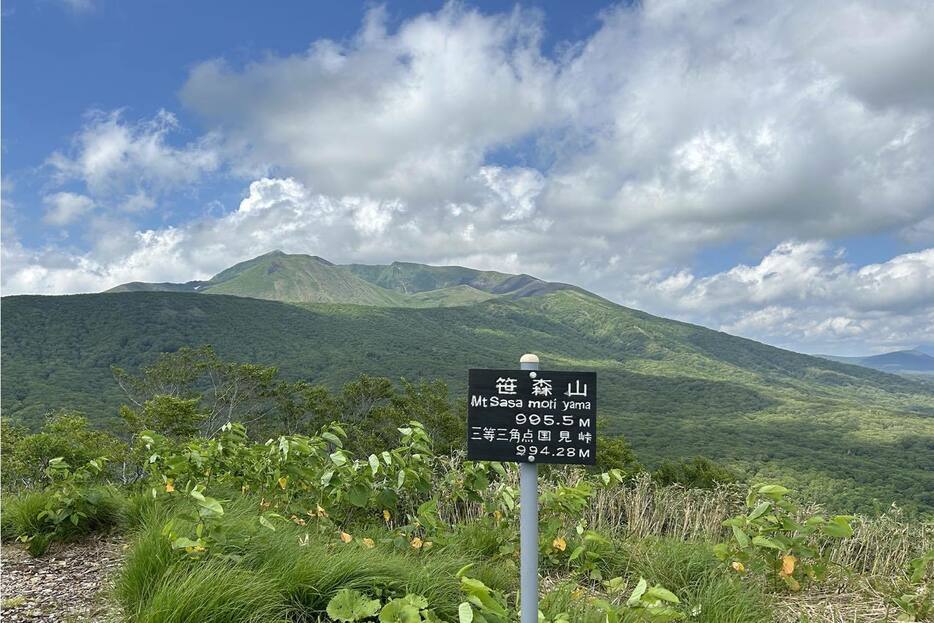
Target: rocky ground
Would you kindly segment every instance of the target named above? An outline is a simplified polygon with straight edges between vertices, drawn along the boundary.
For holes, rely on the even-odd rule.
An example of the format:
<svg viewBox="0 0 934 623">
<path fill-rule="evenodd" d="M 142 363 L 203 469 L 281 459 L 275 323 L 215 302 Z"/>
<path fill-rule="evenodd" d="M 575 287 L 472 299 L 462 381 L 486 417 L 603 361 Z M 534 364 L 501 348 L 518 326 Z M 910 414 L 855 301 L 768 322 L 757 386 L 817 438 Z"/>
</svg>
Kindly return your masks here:
<svg viewBox="0 0 934 623">
<path fill-rule="evenodd" d="M 123 555 L 123 543 L 113 538 L 103 537 L 65 545 L 54 545 L 42 558 L 33 558 L 18 544 L 4 544 L 0 553 L 2 564 L 0 568 L 0 618 L 4 623 L 25 622 L 61 622 L 74 623 L 119 621 L 119 617 L 109 593 L 112 586 L 113 574 Z"/>
</svg>

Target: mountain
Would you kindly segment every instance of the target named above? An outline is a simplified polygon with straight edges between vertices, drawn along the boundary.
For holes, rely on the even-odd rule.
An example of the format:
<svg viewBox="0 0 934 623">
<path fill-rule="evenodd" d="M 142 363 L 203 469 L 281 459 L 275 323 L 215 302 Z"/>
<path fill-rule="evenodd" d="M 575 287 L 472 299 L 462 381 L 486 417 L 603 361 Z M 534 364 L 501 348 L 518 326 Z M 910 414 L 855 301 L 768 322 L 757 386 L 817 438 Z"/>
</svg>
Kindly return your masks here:
<svg viewBox="0 0 934 623">
<path fill-rule="evenodd" d="M 133 282 L 117 286 L 107 292 L 164 291 L 230 295 L 294 303 L 339 303 L 391 307 L 438 307 L 471 304 L 495 298 L 519 298 L 537 296 L 572 287 L 566 284 L 546 282 L 528 275 L 516 275 L 451 266 L 438 267 L 412 263 L 396 262 L 390 265 L 336 265 L 317 256 L 273 252 L 239 263 L 219 273 L 207 281 L 191 281 L 183 284 Z"/>
<path fill-rule="evenodd" d="M 817 355 L 823 358 L 844 363 L 861 366 L 892 373 L 915 374 L 934 374 L 934 357 L 918 349 L 891 352 L 877 355 L 861 357 L 844 357 L 825 355 Z"/>
<path fill-rule="evenodd" d="M 110 372 L 112 364 L 133 370 L 185 345 L 212 344 L 223 359 L 279 366 L 282 376 L 337 386 L 363 373 L 397 378 L 446 380 L 454 395 L 462 399 L 469 367 L 513 367 L 524 352 L 538 352 L 545 368 L 597 370 L 600 433 L 624 434 L 645 464 L 703 455 L 725 463 L 756 481 L 779 479 L 842 509 L 863 510 L 895 501 L 914 511 L 934 512 L 934 476 L 929 463 L 934 450 L 934 387 L 912 379 L 778 349 L 746 339 L 628 309 L 577 288 L 520 275 L 401 263 L 384 266 L 335 266 L 317 257 L 271 254 L 238 265 L 184 291 L 169 290 L 166 285 L 124 286 L 122 292 L 65 296 L 11 296 L 2 300 L 2 415 L 36 428 L 50 408 L 79 408 L 101 426 L 114 426 L 122 395 Z M 217 293 L 220 287 L 256 298 Z M 267 300 L 274 295 L 300 303 Z"/>
</svg>

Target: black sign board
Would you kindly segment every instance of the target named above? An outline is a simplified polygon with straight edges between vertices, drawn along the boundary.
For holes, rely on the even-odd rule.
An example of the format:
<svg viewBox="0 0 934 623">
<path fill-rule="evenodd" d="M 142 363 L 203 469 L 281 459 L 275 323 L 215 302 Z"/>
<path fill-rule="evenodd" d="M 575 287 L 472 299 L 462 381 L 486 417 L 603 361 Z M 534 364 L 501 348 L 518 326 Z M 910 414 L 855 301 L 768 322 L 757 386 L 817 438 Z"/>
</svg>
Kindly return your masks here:
<svg viewBox="0 0 934 623">
<path fill-rule="evenodd" d="M 467 434 L 468 460 L 577 464 L 592 465 L 596 460 L 596 374 L 592 372 L 537 371 L 470 369 L 469 375 Z"/>
</svg>

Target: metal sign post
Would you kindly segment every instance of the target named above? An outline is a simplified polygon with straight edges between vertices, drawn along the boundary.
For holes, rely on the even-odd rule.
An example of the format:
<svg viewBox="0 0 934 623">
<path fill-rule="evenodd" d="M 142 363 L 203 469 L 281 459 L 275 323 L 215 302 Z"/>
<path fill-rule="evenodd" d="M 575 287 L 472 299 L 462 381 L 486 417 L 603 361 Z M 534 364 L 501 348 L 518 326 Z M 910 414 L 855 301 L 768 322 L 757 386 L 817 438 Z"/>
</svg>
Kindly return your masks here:
<svg viewBox="0 0 934 623">
<path fill-rule="evenodd" d="M 538 554 L 539 532 L 537 483 L 538 465 L 533 462 L 519 463 L 520 481 L 520 593 L 521 623 L 538 623 Z M 524 354 L 520 360 L 520 369 L 524 371 L 536 371 L 539 367 L 539 358 L 533 354 Z"/>
<path fill-rule="evenodd" d="M 521 623 L 538 623 L 538 548 L 539 538 L 537 480 L 538 463 L 593 465 L 596 461 L 596 373 L 581 371 L 540 371 L 538 356 L 527 353 L 520 358 L 520 370 L 469 369 L 467 424 L 467 459 L 477 461 L 503 461 L 520 463 L 520 591 Z"/>
</svg>

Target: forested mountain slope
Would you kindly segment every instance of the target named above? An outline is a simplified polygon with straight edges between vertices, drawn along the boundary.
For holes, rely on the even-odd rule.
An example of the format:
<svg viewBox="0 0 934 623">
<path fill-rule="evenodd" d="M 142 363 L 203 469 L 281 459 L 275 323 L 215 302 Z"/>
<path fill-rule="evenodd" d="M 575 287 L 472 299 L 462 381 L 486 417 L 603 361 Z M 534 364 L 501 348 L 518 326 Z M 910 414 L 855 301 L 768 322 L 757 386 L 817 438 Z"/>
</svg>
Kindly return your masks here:
<svg viewBox="0 0 934 623">
<path fill-rule="evenodd" d="M 891 373 L 925 374 L 934 375 L 934 357 L 918 349 L 889 352 L 877 355 L 861 357 L 844 357 L 825 355 L 818 355 L 823 358 L 845 363 L 867 367 Z"/>
<path fill-rule="evenodd" d="M 130 292 L 52 297 L 18 296 L 3 299 L 3 414 L 35 427 L 49 408 L 78 407 L 100 424 L 114 424 L 121 394 L 109 371 L 112 365 L 133 369 L 181 346 L 211 344 L 224 359 L 278 365 L 285 377 L 337 385 L 364 373 L 399 378 L 442 378 L 461 396 L 469 367 L 509 367 L 525 352 L 538 352 L 546 368 L 585 368 L 599 371 L 600 430 L 625 434 L 641 458 L 650 464 L 667 457 L 709 456 L 744 470 L 751 478 L 781 476 L 821 498 L 852 509 L 871 507 L 873 498 L 887 506 L 892 500 L 920 510 L 934 510 L 934 473 L 929 469 L 934 450 L 934 394 L 928 386 L 883 373 L 789 352 L 710 330 L 633 311 L 571 288 L 514 299 L 502 297 L 459 307 L 411 308 L 325 304 L 287 304 L 250 298 L 170 292 Z M 485 293 L 472 284 L 441 282 L 442 288 Z"/>
</svg>

